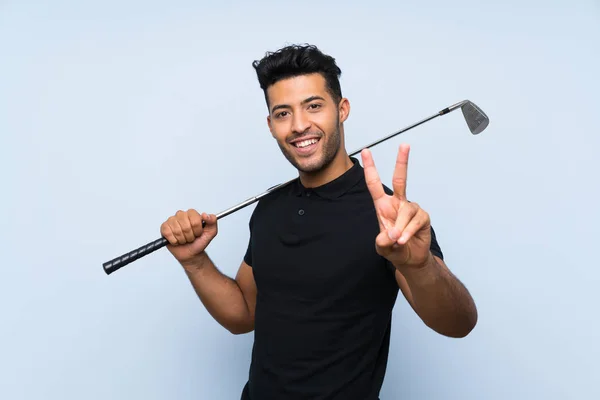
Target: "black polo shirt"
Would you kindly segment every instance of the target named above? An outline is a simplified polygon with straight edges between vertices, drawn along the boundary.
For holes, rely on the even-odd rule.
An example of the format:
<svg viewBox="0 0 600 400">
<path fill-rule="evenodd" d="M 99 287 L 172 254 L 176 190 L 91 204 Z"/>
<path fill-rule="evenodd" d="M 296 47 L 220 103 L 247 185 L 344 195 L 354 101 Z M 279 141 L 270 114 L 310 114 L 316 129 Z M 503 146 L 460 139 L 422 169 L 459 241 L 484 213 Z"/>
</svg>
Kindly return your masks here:
<svg viewBox="0 0 600 400">
<path fill-rule="evenodd" d="M 255 336 L 248 382 L 243 391 L 242 400 L 286 400 L 297 399 L 326 400 L 377 399 L 385 376 L 390 338 L 392 310 L 399 290 L 391 264 L 375 252 L 375 239 L 379 232 L 373 201 L 366 185 L 363 169 L 356 158 L 352 158 L 353 167 L 337 179 L 317 188 L 305 189 L 299 179 L 260 199 L 250 219 L 250 242 L 243 260 L 252 267 L 258 291 L 255 318 Z M 432 229 L 432 253 L 443 257 Z M 387 194 L 392 191 L 384 185 Z"/>
</svg>

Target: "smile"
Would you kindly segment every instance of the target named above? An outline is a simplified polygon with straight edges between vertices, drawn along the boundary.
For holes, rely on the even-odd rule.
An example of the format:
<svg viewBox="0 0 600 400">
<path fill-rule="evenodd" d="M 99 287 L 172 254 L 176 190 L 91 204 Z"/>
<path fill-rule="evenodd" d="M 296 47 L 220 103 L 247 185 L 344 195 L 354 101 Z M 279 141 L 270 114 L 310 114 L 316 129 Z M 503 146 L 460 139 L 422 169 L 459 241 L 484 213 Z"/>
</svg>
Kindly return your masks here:
<svg viewBox="0 0 600 400">
<path fill-rule="evenodd" d="M 304 157 L 312 155 L 316 151 L 319 142 L 321 138 L 317 137 L 312 137 L 304 139 L 298 140 L 290 143 L 295 149 L 295 153 L 300 156 L 304 156 Z"/>
<path fill-rule="evenodd" d="M 292 145 L 293 145 L 298 148 L 304 148 L 317 143 L 320 140 L 316 138 L 311 138 L 313 139 L 309 139 L 292 143 Z"/>
</svg>

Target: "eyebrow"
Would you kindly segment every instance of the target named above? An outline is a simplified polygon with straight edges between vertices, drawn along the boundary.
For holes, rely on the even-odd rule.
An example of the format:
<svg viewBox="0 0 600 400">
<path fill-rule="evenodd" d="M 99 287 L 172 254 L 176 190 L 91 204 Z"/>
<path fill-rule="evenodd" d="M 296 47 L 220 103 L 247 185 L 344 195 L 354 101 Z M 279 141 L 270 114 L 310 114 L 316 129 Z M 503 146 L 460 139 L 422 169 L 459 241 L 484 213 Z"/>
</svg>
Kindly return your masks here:
<svg viewBox="0 0 600 400">
<path fill-rule="evenodd" d="M 320 100 L 324 101 L 325 100 L 323 97 L 316 95 L 307 98 L 302 101 L 301 104 L 303 105 L 307 103 L 311 102 L 315 100 Z M 286 104 L 280 104 L 275 106 L 274 106 L 271 111 L 272 113 L 279 109 L 286 108 L 291 108 L 291 106 Z"/>
</svg>

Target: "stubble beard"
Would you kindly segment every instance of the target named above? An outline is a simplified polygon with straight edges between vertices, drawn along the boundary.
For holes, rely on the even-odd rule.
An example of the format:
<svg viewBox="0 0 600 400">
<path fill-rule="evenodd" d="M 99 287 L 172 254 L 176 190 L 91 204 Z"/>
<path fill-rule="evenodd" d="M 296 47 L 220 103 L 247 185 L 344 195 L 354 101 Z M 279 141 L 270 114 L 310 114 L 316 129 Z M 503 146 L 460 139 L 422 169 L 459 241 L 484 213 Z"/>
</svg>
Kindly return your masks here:
<svg viewBox="0 0 600 400">
<path fill-rule="evenodd" d="M 339 151 L 341 142 L 341 137 L 339 125 L 339 117 L 336 125 L 336 129 L 329 135 L 322 135 L 319 143 L 323 142 L 320 156 L 318 160 L 314 161 L 307 165 L 302 165 L 294 156 L 290 150 L 286 146 L 289 144 L 284 144 L 277 142 L 282 152 L 288 161 L 299 171 L 306 174 L 314 174 L 323 170 L 330 165 L 337 155 Z"/>
</svg>

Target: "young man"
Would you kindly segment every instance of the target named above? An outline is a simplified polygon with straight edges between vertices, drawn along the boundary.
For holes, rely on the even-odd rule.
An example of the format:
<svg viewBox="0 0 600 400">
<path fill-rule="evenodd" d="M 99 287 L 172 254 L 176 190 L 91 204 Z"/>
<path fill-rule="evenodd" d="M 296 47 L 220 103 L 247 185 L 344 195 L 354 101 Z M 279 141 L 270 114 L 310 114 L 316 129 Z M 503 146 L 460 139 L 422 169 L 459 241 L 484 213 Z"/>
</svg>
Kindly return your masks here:
<svg viewBox="0 0 600 400">
<path fill-rule="evenodd" d="M 468 291 L 446 266 L 427 212 L 406 197 L 408 145 L 400 145 L 391 189 L 381 183 L 370 152 L 366 149 L 360 154 L 364 167 L 348 155 L 344 142 L 344 123 L 349 116 L 350 104 L 342 95 L 338 79 L 341 73 L 334 59 L 312 46 L 288 46 L 253 63 L 269 109 L 267 123 L 273 137 L 286 158 L 299 172 L 298 180 L 259 200 L 250 220 L 250 241 L 235 280 L 220 273 L 206 253 L 206 248 L 218 233 L 215 215 L 190 210 L 177 212 L 161 225 L 161 233 L 169 242 L 168 249 L 183 267 L 201 301 L 215 320 L 235 335 L 255 331 L 249 379 L 243 390 L 242 400 L 292 399 L 363 400 L 378 399 L 386 369 L 390 339 L 392 310 L 399 290 L 425 324 L 440 334 L 452 337 L 465 337 L 478 321 L 476 307 Z"/>
</svg>

